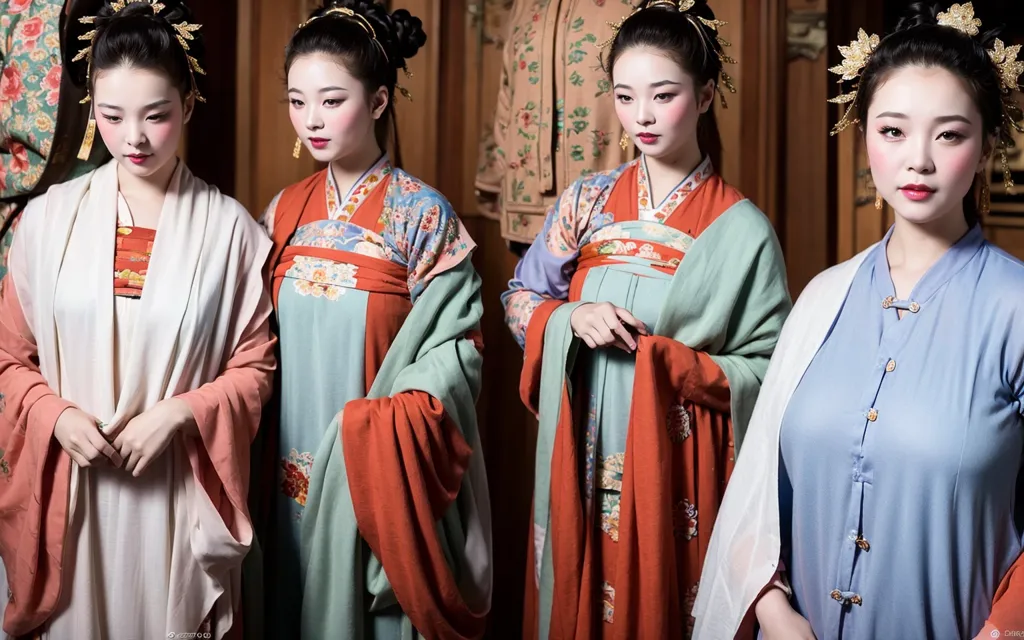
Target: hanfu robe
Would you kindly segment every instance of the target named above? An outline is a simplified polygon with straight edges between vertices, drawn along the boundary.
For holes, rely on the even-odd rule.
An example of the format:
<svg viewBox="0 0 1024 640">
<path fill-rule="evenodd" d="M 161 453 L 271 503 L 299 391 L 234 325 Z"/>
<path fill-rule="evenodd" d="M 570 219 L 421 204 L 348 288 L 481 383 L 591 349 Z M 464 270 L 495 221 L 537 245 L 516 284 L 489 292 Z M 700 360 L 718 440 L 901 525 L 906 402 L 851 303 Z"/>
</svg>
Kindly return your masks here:
<svg viewBox="0 0 1024 640">
<path fill-rule="evenodd" d="M 742 453 L 723 506 L 702 581 L 698 621 L 700 638 L 732 640 L 773 573 L 785 569 L 793 608 L 808 620 L 817 637 L 853 640 L 903 637 L 947 639 L 1008 637 L 1024 631 L 1024 264 L 987 242 L 977 225 L 954 244 L 917 282 L 904 301 L 896 297 L 885 249 L 891 234 L 859 256 L 818 276 L 805 290 L 783 332 L 751 425 L 748 450 Z"/>
<path fill-rule="evenodd" d="M 475 412 L 482 362 L 480 282 L 469 260 L 475 245 L 444 197 L 411 175 L 392 167 L 385 155 L 346 193 L 340 193 L 330 168 L 282 191 L 262 218 L 275 243 L 269 267 L 280 339 L 281 364 L 277 431 L 269 449 L 276 452 L 270 524 L 264 548 L 268 637 L 337 638 L 479 638 L 483 632 L 491 593 L 491 539 L 488 494 Z"/>
<path fill-rule="evenodd" d="M 247 506 L 249 448 L 272 386 L 274 342 L 269 329 L 271 307 L 260 269 L 270 248 L 269 240 L 243 207 L 193 176 L 181 162 L 170 179 L 157 230 L 135 228 L 125 200 L 119 196 L 116 161 L 52 189 L 32 202 L 18 230 L 0 304 L 0 550 L 4 567 L 3 631 L 15 637 L 30 634 L 58 640 L 117 640 L 202 632 L 217 638 L 238 633 L 241 565 L 253 537 Z M 54 426 L 63 411 L 73 406 L 96 418 L 108 441 L 134 417 L 169 397 L 185 401 L 196 419 L 199 437 L 179 433 L 140 478 L 106 464 L 79 469 L 54 437 Z"/>
<path fill-rule="evenodd" d="M 644 159 L 578 180 L 549 212 L 545 228 L 520 263 L 504 300 L 508 325 L 526 351 L 520 394 L 540 418 L 535 473 L 533 520 L 527 580 L 525 638 L 678 638 L 689 632 L 689 615 L 712 525 L 761 380 L 790 305 L 780 248 L 769 220 L 716 174 L 707 158 L 659 203 L 653 202 Z M 583 302 L 608 302 L 629 311 L 646 325 L 649 335 L 639 337 L 635 354 L 609 348 L 591 350 L 573 335 L 568 319 Z"/>
</svg>

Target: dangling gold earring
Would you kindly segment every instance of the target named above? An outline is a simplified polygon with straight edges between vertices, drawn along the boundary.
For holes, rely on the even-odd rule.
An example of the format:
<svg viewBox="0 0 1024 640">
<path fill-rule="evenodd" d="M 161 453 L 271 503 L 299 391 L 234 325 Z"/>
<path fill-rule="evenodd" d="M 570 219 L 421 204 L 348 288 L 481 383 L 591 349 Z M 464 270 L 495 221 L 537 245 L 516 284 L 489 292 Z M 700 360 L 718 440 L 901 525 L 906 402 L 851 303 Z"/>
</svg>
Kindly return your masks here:
<svg viewBox="0 0 1024 640">
<path fill-rule="evenodd" d="M 876 191 L 876 196 L 874 206 L 876 210 L 883 210 L 883 199 L 880 193 Z"/>
<path fill-rule="evenodd" d="M 631 139 L 626 131 L 623 131 L 619 144 L 622 150 L 628 150 L 632 143 Z"/>
<path fill-rule="evenodd" d="M 77 155 L 77 159 L 83 161 L 88 161 L 91 155 L 92 147 L 94 142 L 96 130 L 96 122 L 94 116 L 94 112 L 90 110 L 90 115 L 80 149 Z"/>
<path fill-rule="evenodd" d="M 981 176 L 981 190 L 979 200 L 979 211 L 981 215 L 986 215 L 990 213 L 991 198 L 988 173 L 986 169 Z"/>
<path fill-rule="evenodd" d="M 302 142 L 301 138 L 297 138 L 295 144 L 293 151 L 292 157 L 299 160 L 302 147 Z"/>
</svg>

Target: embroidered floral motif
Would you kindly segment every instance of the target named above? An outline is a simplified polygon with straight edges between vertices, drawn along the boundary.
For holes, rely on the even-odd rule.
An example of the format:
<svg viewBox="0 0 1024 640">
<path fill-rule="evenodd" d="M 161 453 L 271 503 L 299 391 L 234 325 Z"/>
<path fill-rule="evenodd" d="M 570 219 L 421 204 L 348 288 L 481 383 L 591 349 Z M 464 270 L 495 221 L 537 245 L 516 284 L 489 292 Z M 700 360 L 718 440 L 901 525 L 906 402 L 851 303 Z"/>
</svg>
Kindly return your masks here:
<svg viewBox="0 0 1024 640">
<path fill-rule="evenodd" d="M 697 535 L 698 525 L 698 515 L 696 507 L 686 499 L 681 502 L 677 503 L 673 509 L 673 520 L 674 536 L 681 537 L 686 541 L 690 541 Z"/>
<path fill-rule="evenodd" d="M 386 154 L 354 185 L 344 199 L 339 196 L 340 192 L 332 172 L 328 172 L 328 177 L 326 191 L 327 210 L 329 219 L 344 222 L 348 222 L 373 189 L 392 173 L 392 168 Z"/>
<path fill-rule="evenodd" d="M 0 472 L 5 476 L 8 481 L 10 480 L 10 467 L 8 462 L 5 457 L 5 449 L 0 449 Z"/>
<path fill-rule="evenodd" d="M 613 541 L 618 542 L 619 538 L 619 528 L 622 481 L 625 454 L 620 452 L 606 456 L 598 461 L 597 476 L 598 487 L 601 491 L 601 502 L 600 527 Z"/>
<path fill-rule="evenodd" d="M 654 207 L 649 179 L 645 163 L 641 161 L 638 167 L 638 193 L 639 219 L 662 223 L 671 215 L 682 201 L 708 178 L 712 172 L 710 158 L 705 158 L 695 171 L 674 189 L 659 206 Z"/>
<path fill-rule="evenodd" d="M 398 184 L 401 195 L 407 195 L 420 192 L 422 189 L 422 184 L 411 176 L 402 172 L 398 178 Z"/>
<path fill-rule="evenodd" d="M 61 4 L 56 2 L 33 2 L 29 0 L 14 0 L 4 3 L 4 11 L 0 13 L 0 28 L 6 40 L 0 44 L 0 121 L 4 122 L 0 138 L 4 151 L 0 156 L 0 196 L 5 197 L 28 193 L 38 182 L 49 157 L 54 133 L 62 68 L 60 60 L 60 24 Z M 85 163 L 76 162 L 68 179 L 76 177 L 89 168 Z"/>
<path fill-rule="evenodd" d="M 290 452 L 289 457 L 281 460 L 282 479 L 281 484 L 282 492 L 288 497 L 294 500 L 301 506 L 305 506 L 307 498 L 309 480 L 313 459 L 312 453 L 308 452 L 299 453 L 294 447 Z"/>
<path fill-rule="evenodd" d="M 421 218 L 419 227 L 421 231 L 428 233 L 433 233 L 437 231 L 441 213 L 439 206 L 435 205 L 428 208 L 423 214 Z"/>
<path fill-rule="evenodd" d="M 603 621 L 607 623 L 613 623 L 614 615 L 615 588 L 605 581 L 602 585 Z"/>
<path fill-rule="evenodd" d="M 625 454 L 620 452 L 606 456 L 598 463 L 598 487 L 604 490 L 621 491 L 622 485 L 621 483 L 624 466 L 624 460 Z"/>
<path fill-rule="evenodd" d="M 601 492 L 601 530 L 605 532 L 614 542 L 618 542 L 619 538 L 620 507 L 621 499 L 621 494 L 617 492 Z"/>
<path fill-rule="evenodd" d="M 355 288 L 358 268 L 354 265 L 305 256 L 297 256 L 293 265 L 288 270 L 286 275 L 295 279 L 294 285 L 296 292 L 303 296 L 324 297 L 334 302 L 344 293 L 346 288 Z"/>
<path fill-rule="evenodd" d="M 0 392 L 0 413 L 4 412 L 6 408 L 6 399 L 4 394 Z M 1 456 L 3 454 L 1 453 L 0 453 Z"/>
<path fill-rule="evenodd" d="M 668 413 L 668 422 L 667 427 L 670 439 L 674 444 L 680 444 L 691 435 L 691 415 L 689 410 L 682 404 L 677 404 L 670 407 Z"/>
</svg>

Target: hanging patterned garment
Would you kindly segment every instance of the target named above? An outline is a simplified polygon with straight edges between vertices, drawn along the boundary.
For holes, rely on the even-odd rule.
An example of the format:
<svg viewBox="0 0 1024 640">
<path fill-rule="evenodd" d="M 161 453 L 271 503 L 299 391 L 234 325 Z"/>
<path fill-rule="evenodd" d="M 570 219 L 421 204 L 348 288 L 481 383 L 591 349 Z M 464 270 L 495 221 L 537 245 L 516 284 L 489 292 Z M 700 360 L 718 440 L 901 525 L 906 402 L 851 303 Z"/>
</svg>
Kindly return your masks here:
<svg viewBox="0 0 1024 640">
<path fill-rule="evenodd" d="M 62 62 L 60 23 L 63 17 L 66 21 L 76 20 L 88 3 L 84 0 L 4 0 L 0 5 L 0 231 L 0 279 L 6 273 L 8 256 L 17 219 L 28 197 L 42 193 L 54 184 L 83 175 L 96 167 L 96 163 L 76 160 L 78 145 L 83 136 L 89 107 L 79 103 L 85 94 L 82 87 L 76 87 L 65 72 Z"/>
<path fill-rule="evenodd" d="M 790 305 L 779 246 L 767 218 L 716 175 L 706 159 L 658 204 L 653 202 L 644 158 L 618 169 L 579 180 L 549 212 L 544 229 L 520 263 L 505 299 L 507 323 L 527 352 L 520 393 L 540 419 L 535 479 L 530 578 L 527 585 L 526 637 L 675 638 L 689 632 L 690 613 L 711 528 L 769 358 Z M 651 336 L 640 336 L 635 354 L 609 348 L 590 350 L 573 336 L 568 319 L 582 302 L 608 302 L 625 309 L 645 323 Z"/>
<path fill-rule="evenodd" d="M 599 62 L 599 45 L 614 35 L 612 27 L 633 10 L 630 0 L 515 0 L 509 13 L 499 89 L 492 135 L 484 137 L 475 185 L 489 204 L 482 213 L 499 217 L 502 236 L 511 242 L 530 244 L 543 228 L 546 211 L 575 180 L 592 173 L 614 169 L 636 155 L 631 143 L 623 150 L 619 144 L 623 130 L 611 98 L 611 83 Z M 501 11 L 487 2 L 486 12 Z"/>
</svg>

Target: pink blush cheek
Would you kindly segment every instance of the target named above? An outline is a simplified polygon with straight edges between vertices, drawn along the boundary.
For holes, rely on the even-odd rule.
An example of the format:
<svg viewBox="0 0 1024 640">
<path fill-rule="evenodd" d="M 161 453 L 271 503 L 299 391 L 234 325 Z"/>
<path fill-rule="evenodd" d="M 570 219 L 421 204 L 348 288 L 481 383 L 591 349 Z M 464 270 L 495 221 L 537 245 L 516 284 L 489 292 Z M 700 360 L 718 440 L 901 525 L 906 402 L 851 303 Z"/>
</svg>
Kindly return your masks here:
<svg viewBox="0 0 1024 640">
<path fill-rule="evenodd" d="M 676 130 L 682 125 L 691 121 L 695 123 L 699 115 L 696 106 L 693 102 L 676 99 L 663 106 L 658 115 L 658 119 L 660 123 L 665 125 L 672 130 Z"/>
<path fill-rule="evenodd" d="M 117 126 L 109 122 L 104 117 L 97 117 L 96 122 L 97 130 L 105 146 L 115 155 L 117 155 L 121 146 L 121 137 L 118 133 Z"/>
<path fill-rule="evenodd" d="M 328 111 L 323 114 L 323 120 L 326 136 L 331 138 L 350 139 L 361 128 L 373 128 L 372 119 L 369 113 L 357 108 L 343 108 Z"/>
<path fill-rule="evenodd" d="M 873 181 L 878 189 L 884 193 L 888 191 L 888 184 L 899 172 L 900 161 L 895 152 L 896 146 L 883 140 L 878 136 L 869 134 L 866 139 L 866 148 Z"/>
<path fill-rule="evenodd" d="M 146 135 L 149 141 L 151 147 L 155 150 L 163 150 L 169 145 L 177 149 L 180 130 L 180 128 L 171 122 L 152 123 L 146 130 Z"/>
<path fill-rule="evenodd" d="M 939 175 L 951 183 L 960 186 L 965 184 L 969 186 L 973 181 L 978 165 L 979 155 L 971 145 L 962 144 L 951 149 L 945 154 L 944 161 L 940 167 Z"/>
<path fill-rule="evenodd" d="M 296 134 L 302 137 L 305 127 L 302 115 L 302 112 L 289 105 L 289 118 Z"/>
</svg>

